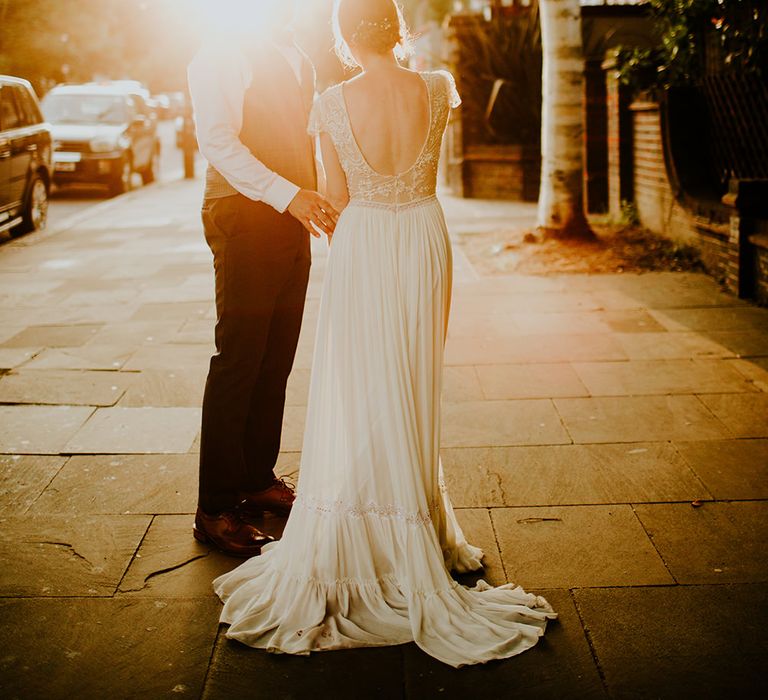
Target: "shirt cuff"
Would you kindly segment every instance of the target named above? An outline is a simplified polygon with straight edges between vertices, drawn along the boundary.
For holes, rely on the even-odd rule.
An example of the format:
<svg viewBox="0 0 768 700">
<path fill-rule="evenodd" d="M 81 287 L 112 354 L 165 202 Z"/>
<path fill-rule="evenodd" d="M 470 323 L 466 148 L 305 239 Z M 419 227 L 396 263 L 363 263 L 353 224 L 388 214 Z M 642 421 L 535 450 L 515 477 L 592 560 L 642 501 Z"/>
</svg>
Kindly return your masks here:
<svg viewBox="0 0 768 700">
<path fill-rule="evenodd" d="M 280 213 L 284 213 L 301 188 L 282 177 L 277 175 L 272 183 L 268 186 L 263 195 L 262 200 Z"/>
</svg>

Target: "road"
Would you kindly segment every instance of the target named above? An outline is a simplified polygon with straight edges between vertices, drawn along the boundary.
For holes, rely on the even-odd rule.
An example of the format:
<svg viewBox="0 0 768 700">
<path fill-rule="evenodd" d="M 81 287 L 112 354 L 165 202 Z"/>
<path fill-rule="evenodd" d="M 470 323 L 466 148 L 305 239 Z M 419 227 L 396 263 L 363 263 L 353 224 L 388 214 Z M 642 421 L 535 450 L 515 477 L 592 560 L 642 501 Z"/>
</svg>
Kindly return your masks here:
<svg viewBox="0 0 768 700">
<path fill-rule="evenodd" d="M 105 188 L 95 186 L 77 185 L 54 190 L 51 195 L 48 225 L 48 229 L 54 229 L 63 225 L 72 217 L 97 204 L 109 198 Z M 183 178 L 183 156 L 181 150 L 176 147 L 174 125 L 173 121 L 162 121 L 159 126 L 159 131 L 162 147 L 159 179 L 166 181 Z M 12 240 L 7 232 L 0 235 L 0 244 Z M 134 178 L 134 187 L 141 187 L 141 178 L 136 174 Z"/>
</svg>

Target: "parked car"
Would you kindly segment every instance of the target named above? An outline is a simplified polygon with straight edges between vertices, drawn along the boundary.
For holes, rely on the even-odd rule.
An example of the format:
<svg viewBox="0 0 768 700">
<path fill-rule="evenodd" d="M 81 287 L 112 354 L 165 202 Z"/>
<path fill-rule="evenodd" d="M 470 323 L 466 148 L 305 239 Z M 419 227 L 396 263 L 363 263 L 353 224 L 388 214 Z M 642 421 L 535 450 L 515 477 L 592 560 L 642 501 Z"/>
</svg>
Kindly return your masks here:
<svg viewBox="0 0 768 700">
<path fill-rule="evenodd" d="M 139 172 L 145 185 L 154 181 L 158 172 L 160 148 L 156 122 L 141 95 L 127 94 L 122 86 L 89 84 L 85 85 L 62 85 L 51 90 L 42 101 L 43 112 L 51 124 L 54 142 L 54 184 L 78 183 L 106 184 L 113 196 L 130 190 L 134 172 Z"/>
<path fill-rule="evenodd" d="M 45 123 L 33 88 L 26 80 L 0 75 L 0 231 L 10 230 L 12 236 L 41 229 L 46 225 L 48 209 L 48 196 L 50 188 L 52 139 L 50 127 Z"/>
</svg>

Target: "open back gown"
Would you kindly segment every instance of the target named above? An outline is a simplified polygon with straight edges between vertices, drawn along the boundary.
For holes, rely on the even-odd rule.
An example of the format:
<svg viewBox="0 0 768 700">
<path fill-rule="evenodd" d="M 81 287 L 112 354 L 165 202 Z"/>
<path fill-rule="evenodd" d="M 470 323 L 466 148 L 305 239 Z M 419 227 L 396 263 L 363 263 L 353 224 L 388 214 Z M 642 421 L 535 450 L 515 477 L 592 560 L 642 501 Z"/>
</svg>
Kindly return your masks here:
<svg viewBox="0 0 768 700">
<path fill-rule="evenodd" d="M 450 108 L 459 104 L 452 77 L 444 71 L 421 73 L 429 95 L 430 127 L 423 149 L 412 167 L 397 177 L 381 175 L 368 164 L 354 137 L 341 85 L 330 88 L 315 103 L 310 120 L 310 133 L 326 132 L 331 136 L 347 179 L 351 200 L 339 219 L 330 251 L 320 306 L 297 496 L 282 539 L 213 583 L 224 604 L 221 621 L 230 625 L 226 636 L 253 647 L 293 654 L 354 647 L 394 645 L 413 641 L 427 653 L 455 667 L 514 655 L 534 646 L 554 614 L 547 601 L 510 584 L 493 588 L 482 581 L 472 590 L 456 583 L 448 571 L 465 572 L 481 568 L 482 551 L 468 544 L 455 518 L 443 481 L 439 456 L 441 379 L 451 291 L 451 249 L 442 209 L 435 195 L 439 155 Z"/>
</svg>

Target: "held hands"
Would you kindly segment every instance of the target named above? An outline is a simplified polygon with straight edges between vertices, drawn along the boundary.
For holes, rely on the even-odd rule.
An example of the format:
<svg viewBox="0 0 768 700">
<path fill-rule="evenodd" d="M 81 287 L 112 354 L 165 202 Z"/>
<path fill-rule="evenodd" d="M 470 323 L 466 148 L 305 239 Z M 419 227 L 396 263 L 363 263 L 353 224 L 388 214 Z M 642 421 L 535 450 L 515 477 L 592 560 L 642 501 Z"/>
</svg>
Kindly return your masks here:
<svg viewBox="0 0 768 700">
<path fill-rule="evenodd" d="M 288 206 L 287 211 L 295 218 L 314 236 L 319 238 L 321 235 L 317 229 L 324 232 L 330 240 L 333 234 L 339 214 L 333 206 L 321 195 L 314 191 L 301 189 Z"/>
</svg>

